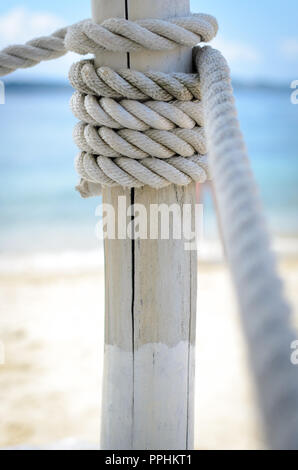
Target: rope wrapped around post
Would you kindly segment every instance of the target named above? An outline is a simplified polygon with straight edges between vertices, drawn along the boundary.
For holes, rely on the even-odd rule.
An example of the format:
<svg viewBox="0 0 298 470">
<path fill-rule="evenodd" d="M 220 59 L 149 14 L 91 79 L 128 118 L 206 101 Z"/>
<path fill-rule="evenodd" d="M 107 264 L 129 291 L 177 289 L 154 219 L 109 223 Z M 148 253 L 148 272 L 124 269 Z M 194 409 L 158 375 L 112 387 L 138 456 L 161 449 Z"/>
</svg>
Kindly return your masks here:
<svg viewBox="0 0 298 470">
<path fill-rule="evenodd" d="M 132 187 L 140 187 L 147 185 L 157 189 L 169 184 L 188 185 L 191 181 L 204 182 L 209 178 L 206 151 L 206 145 L 203 127 L 203 110 L 200 101 L 200 86 L 198 74 L 166 74 L 158 72 L 143 73 L 126 69 L 115 72 L 107 67 L 102 67 L 96 70 L 92 61 L 83 61 L 72 66 L 69 77 L 72 85 L 78 89 L 72 97 L 71 106 L 74 114 L 80 121 L 74 128 L 74 139 L 81 151 L 76 160 L 76 168 L 82 180 L 78 189 L 84 197 L 100 193 L 100 185 Z M 89 182 L 93 184 L 88 195 Z"/>
<path fill-rule="evenodd" d="M 207 161 L 199 77 L 195 74 L 149 72 L 143 73 L 129 69 L 113 70 L 108 67 L 95 67 L 93 60 L 83 60 L 73 65 L 70 70 L 69 77 L 71 83 L 76 90 L 71 101 L 71 109 L 80 122 L 74 128 L 74 139 L 80 150 L 75 165 L 82 182 L 77 188 L 83 197 L 98 195 L 101 191 L 101 185 L 139 188 L 146 185 L 158 189 L 170 184 L 187 185 L 193 181 L 203 182 L 210 178 Z M 65 39 L 68 48 L 83 53 L 96 47 L 116 51 L 135 51 L 141 48 L 153 50 L 168 50 L 178 45 L 191 46 L 199 42 L 212 39 L 217 32 L 218 26 L 216 21 L 212 16 L 199 14 L 190 17 L 165 20 L 143 20 L 132 22 L 122 19 L 110 19 L 98 26 L 85 21 L 69 29 Z"/>
</svg>

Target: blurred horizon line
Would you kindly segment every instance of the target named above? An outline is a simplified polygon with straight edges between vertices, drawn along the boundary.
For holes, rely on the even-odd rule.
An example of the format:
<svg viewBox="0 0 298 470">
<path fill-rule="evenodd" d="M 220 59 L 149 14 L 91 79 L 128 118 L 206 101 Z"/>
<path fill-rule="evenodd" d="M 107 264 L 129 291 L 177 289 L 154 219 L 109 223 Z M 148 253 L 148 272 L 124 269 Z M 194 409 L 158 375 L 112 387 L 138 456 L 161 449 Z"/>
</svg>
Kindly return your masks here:
<svg viewBox="0 0 298 470">
<path fill-rule="evenodd" d="M 4 84 L 7 90 L 18 91 L 38 92 L 42 89 L 57 90 L 62 90 L 73 89 L 68 80 L 54 79 L 47 80 L 43 79 L 24 80 L 8 79 L 8 80 L 4 77 L 0 77 L 0 79 Z M 232 77 L 232 84 L 235 89 L 255 89 L 288 91 L 291 85 L 291 81 L 271 81 L 263 79 L 245 80 Z"/>
</svg>

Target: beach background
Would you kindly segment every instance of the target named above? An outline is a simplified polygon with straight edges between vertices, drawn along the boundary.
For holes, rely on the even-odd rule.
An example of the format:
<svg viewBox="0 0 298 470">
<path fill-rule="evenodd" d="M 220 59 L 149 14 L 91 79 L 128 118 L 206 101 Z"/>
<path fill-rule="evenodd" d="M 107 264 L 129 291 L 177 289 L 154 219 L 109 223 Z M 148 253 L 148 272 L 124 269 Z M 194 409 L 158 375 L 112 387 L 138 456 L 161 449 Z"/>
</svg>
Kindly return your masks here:
<svg viewBox="0 0 298 470">
<path fill-rule="evenodd" d="M 0 342 L 5 361 L 0 366 L 0 448 L 27 445 L 45 447 L 56 442 L 59 447 L 71 446 L 75 439 L 81 442 L 80 447 L 99 446 L 100 400 L 103 348 L 104 293 L 103 246 L 94 233 L 98 218 L 95 214 L 96 207 L 102 203 L 100 198 L 83 200 L 74 189 L 78 179 L 72 164 L 77 151 L 72 141 L 72 131 L 75 121 L 68 106 L 72 91 L 66 80 L 48 76 L 26 78 L 23 74 L 5 80 L 5 103 L 0 108 Z M 199 247 L 196 400 L 196 449 L 262 449 L 266 447 L 251 378 L 232 285 L 222 252 L 210 191 L 207 186 L 204 190 L 204 240 Z M 233 81 L 241 125 L 263 202 L 286 291 L 293 307 L 295 319 L 298 315 L 298 108 L 291 103 L 291 81 L 280 77 L 270 80 L 262 77 L 246 80 L 234 72 Z M 210 5 L 205 11 L 213 11 Z"/>
</svg>

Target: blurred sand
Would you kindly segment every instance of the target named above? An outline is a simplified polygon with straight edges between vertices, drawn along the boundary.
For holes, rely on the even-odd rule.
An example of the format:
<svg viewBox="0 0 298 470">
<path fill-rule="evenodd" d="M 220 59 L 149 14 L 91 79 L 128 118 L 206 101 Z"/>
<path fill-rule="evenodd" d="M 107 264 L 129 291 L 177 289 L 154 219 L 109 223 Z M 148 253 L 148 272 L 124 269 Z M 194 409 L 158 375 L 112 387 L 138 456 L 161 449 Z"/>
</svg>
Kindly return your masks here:
<svg viewBox="0 0 298 470">
<path fill-rule="evenodd" d="M 81 271 L 78 267 L 69 272 L 49 270 L 20 273 L 0 274 L 0 302 L 1 306 L 0 339 L 5 345 L 5 364 L 0 366 L 0 447 L 15 446 L 23 444 L 43 445 L 72 437 L 95 444 L 99 441 L 101 374 L 102 368 L 104 299 L 103 270 L 90 268 Z M 238 320 L 231 284 L 227 270 L 222 263 L 201 263 L 199 267 L 198 297 L 196 419 L 196 449 L 264 449 L 265 445 L 256 408 L 252 383 L 246 363 L 246 353 Z M 298 313 L 298 261 L 282 263 L 282 272 L 285 277 L 288 294 Z"/>
</svg>

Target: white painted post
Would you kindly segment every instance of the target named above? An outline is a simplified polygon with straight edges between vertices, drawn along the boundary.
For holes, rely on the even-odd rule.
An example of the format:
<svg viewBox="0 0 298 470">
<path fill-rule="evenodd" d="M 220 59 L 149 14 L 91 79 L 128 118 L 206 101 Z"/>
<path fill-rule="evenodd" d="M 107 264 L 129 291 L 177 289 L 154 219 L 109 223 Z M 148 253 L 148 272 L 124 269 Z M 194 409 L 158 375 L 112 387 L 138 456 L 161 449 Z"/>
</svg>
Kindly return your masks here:
<svg viewBox="0 0 298 470">
<path fill-rule="evenodd" d="M 101 449 L 147 449 L 156 450 L 193 449 L 194 419 L 194 360 L 197 264 L 196 251 L 186 251 L 183 240 L 126 240 L 105 240 L 105 286 L 106 297 L 104 378 L 102 412 Z M 92 0 L 93 18 L 99 24 L 106 18 L 121 17 L 133 20 L 143 18 L 163 18 L 189 15 L 189 0 Z M 188 72 L 191 68 L 191 50 L 181 48 L 172 51 L 131 53 L 130 55 L 104 52 L 96 55 L 97 65 L 108 65 L 114 68 L 129 67 L 140 70 L 152 70 Z M 113 204 L 118 219 L 118 196 L 124 196 L 128 208 L 132 204 L 142 204 L 150 212 L 150 204 L 180 205 L 187 204 L 195 205 L 195 184 L 185 188 L 173 186 L 157 191 L 149 188 L 130 190 L 118 188 L 108 188 L 103 190 L 103 202 Z"/>
</svg>

